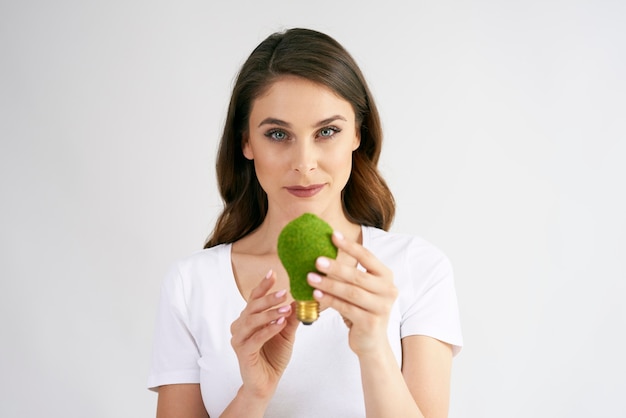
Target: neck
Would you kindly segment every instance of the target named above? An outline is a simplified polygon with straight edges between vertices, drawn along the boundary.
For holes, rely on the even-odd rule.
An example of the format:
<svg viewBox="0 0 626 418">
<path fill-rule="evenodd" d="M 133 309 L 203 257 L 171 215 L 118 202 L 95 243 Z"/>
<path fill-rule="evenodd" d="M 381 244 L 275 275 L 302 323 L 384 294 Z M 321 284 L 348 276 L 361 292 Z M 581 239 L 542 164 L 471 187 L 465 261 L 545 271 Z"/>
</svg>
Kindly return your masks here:
<svg viewBox="0 0 626 418">
<path fill-rule="evenodd" d="M 239 241 L 238 240 L 239 247 L 246 247 L 249 252 L 260 254 L 276 254 L 276 244 L 280 233 L 286 224 L 299 215 L 288 214 L 283 212 L 273 211 L 270 208 L 262 224 L 254 231 Z M 360 241 L 360 236 L 361 230 L 360 225 L 350 222 L 342 212 L 337 214 L 336 210 L 334 214 L 324 213 L 316 214 L 324 220 L 335 230 L 341 231 L 346 238 L 356 241 Z"/>
</svg>

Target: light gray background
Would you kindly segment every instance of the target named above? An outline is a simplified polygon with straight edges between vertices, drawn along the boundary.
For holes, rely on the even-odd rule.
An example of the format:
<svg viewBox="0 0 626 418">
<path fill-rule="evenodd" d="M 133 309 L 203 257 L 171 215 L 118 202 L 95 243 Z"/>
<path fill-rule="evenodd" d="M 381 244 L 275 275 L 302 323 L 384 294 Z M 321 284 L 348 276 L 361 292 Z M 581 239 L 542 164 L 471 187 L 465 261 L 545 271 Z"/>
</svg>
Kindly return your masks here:
<svg viewBox="0 0 626 418">
<path fill-rule="evenodd" d="M 308 1 L 222 2 L 212 1 L 1 1 L 0 6 L 0 251 L 0 417 L 148 417 L 154 414 L 156 395 L 145 389 L 159 286 L 169 263 L 201 247 L 220 208 L 214 177 L 214 154 L 235 72 L 255 45 L 273 31 L 300 25 L 325 31 L 344 44 L 362 66 L 380 107 L 387 137 L 381 167 L 398 200 L 398 217 L 392 229 L 423 236 L 447 252 L 455 267 L 466 346 L 454 362 L 451 417 L 625 417 L 626 367 L 623 355 L 626 324 L 626 216 L 625 1 L 446 1 L 428 2 Z"/>
</svg>

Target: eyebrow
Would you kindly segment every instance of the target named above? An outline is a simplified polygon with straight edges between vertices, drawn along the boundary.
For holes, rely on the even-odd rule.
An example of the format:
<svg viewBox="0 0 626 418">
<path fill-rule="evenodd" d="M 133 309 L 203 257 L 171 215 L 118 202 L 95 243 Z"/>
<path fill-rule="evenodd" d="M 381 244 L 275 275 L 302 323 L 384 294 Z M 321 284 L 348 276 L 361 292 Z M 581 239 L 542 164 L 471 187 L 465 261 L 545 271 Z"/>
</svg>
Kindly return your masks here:
<svg viewBox="0 0 626 418">
<path fill-rule="evenodd" d="M 275 118 L 270 117 L 263 120 L 258 126 L 259 127 L 267 124 L 280 126 L 290 128 L 291 124 L 285 121 Z M 342 120 L 347 122 L 347 120 L 344 116 L 340 115 L 334 115 L 330 117 L 320 121 L 316 123 L 313 127 L 321 127 L 337 120 Z"/>
</svg>

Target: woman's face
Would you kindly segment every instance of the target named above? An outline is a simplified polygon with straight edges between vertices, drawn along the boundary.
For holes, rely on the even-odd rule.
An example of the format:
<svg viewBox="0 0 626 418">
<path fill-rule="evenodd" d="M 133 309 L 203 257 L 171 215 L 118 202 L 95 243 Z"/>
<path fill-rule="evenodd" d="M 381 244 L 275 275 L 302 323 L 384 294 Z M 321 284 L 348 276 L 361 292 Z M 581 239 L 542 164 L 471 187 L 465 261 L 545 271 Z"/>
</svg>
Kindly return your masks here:
<svg viewBox="0 0 626 418">
<path fill-rule="evenodd" d="M 331 219 L 342 214 L 341 193 L 349 178 L 352 167 L 352 152 L 357 149 L 360 143 L 359 131 L 355 122 L 355 114 L 350 103 L 336 95 L 333 91 L 322 85 L 294 76 L 286 76 L 273 83 L 266 93 L 253 101 L 247 134 L 242 145 L 244 155 L 248 160 L 253 160 L 257 177 L 262 187 L 268 195 L 269 213 L 281 213 L 291 219 L 307 211 Z"/>
</svg>

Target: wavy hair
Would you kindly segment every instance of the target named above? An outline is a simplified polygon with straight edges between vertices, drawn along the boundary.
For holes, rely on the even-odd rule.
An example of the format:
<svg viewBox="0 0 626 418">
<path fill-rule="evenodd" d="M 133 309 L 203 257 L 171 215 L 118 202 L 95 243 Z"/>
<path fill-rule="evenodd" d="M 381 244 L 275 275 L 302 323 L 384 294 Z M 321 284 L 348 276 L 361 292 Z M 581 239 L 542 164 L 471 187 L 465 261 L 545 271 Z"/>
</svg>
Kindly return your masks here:
<svg viewBox="0 0 626 418">
<path fill-rule="evenodd" d="M 248 129 L 249 117 L 254 100 L 266 92 L 275 80 L 286 75 L 298 76 L 329 88 L 352 105 L 355 113 L 357 126 L 360 130 L 360 146 L 353 153 L 353 164 L 351 174 L 342 194 L 342 204 L 345 215 L 351 222 L 388 230 L 395 214 L 395 202 L 392 194 L 377 168 L 383 138 L 380 118 L 372 96 L 361 71 L 352 57 L 337 41 L 325 34 L 309 29 L 296 28 L 272 34 L 257 46 L 242 66 L 234 85 L 216 160 L 217 181 L 224 206 L 212 233 L 205 243 L 205 248 L 237 241 L 256 229 L 264 221 L 268 208 L 267 195 L 258 182 L 253 163 L 243 156 L 242 141 Z"/>
</svg>

